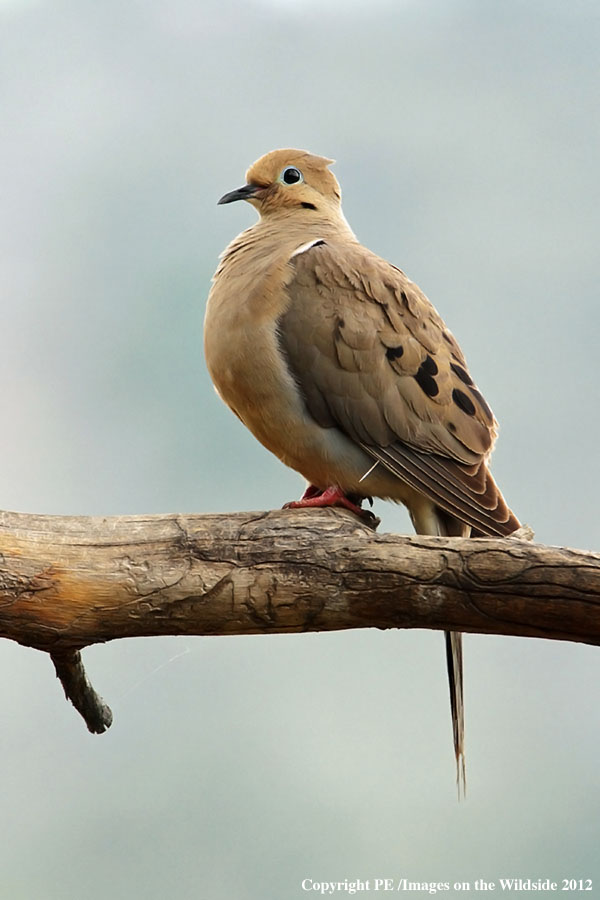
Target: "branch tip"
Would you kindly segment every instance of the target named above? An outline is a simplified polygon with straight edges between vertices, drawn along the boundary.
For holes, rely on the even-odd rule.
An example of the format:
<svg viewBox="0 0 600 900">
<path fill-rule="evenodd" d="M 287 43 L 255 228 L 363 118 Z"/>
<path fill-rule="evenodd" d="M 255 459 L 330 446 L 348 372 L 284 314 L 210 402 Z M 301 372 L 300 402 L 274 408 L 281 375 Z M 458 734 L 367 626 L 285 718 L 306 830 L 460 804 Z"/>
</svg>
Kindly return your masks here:
<svg viewBox="0 0 600 900">
<path fill-rule="evenodd" d="M 79 651 L 59 651 L 50 654 L 57 676 L 61 683 L 66 697 L 80 714 L 84 720 L 89 731 L 94 734 L 104 733 L 112 724 L 113 718 L 111 709 L 94 689 L 87 677 Z"/>
<path fill-rule="evenodd" d="M 535 535 L 535 533 L 531 526 L 527 524 L 523 524 L 516 530 L 509 535 L 510 538 L 520 540 L 528 541 L 532 541 Z"/>
</svg>

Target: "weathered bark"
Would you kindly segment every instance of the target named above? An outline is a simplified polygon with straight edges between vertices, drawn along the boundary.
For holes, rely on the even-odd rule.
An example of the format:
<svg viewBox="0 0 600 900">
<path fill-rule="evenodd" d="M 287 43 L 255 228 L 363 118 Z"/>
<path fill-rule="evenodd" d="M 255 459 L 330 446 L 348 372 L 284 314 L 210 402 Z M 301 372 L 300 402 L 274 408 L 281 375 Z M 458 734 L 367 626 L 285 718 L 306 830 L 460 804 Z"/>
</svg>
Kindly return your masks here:
<svg viewBox="0 0 600 900">
<path fill-rule="evenodd" d="M 101 518 L 42 516 L 0 512 L 0 635 L 50 653 L 67 694 L 95 732 L 110 725 L 110 711 L 96 695 L 92 696 L 77 651 L 86 645 L 130 636 L 194 634 L 213 635 L 315 631 L 367 627 L 427 628 L 561 639 L 600 644 L 600 556 L 582 551 L 538 545 L 515 539 L 466 539 L 377 534 L 342 510 L 286 511 L 216 515 L 174 515 Z"/>
<path fill-rule="evenodd" d="M 112 723 L 113 718 L 111 709 L 96 692 L 87 678 L 80 653 L 76 651 L 60 651 L 51 653 L 57 676 L 62 683 L 66 697 L 85 720 L 89 731 L 93 733 L 102 733 L 108 729 Z"/>
</svg>

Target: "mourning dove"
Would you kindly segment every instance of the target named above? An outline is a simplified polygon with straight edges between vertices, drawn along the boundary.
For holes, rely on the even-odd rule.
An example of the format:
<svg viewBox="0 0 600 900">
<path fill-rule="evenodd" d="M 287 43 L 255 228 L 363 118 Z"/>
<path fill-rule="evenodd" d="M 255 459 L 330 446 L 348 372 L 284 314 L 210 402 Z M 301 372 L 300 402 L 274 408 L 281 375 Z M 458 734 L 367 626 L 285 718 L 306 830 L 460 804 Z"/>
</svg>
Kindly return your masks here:
<svg viewBox="0 0 600 900">
<path fill-rule="evenodd" d="M 360 244 L 342 214 L 340 185 L 328 167 L 334 161 L 299 150 L 285 149 L 268 152 L 248 169 L 245 186 L 224 195 L 219 204 L 245 199 L 260 213 L 259 221 L 236 237 L 223 253 L 210 291 L 205 322 L 205 357 L 217 393 L 263 445 L 309 481 L 302 499 L 287 505 L 295 507 L 342 505 L 361 515 L 361 500 L 375 496 L 406 504 L 417 534 L 435 535 L 508 535 L 519 527 L 490 474 L 487 463 L 497 434 L 497 422 L 471 377 L 459 345 L 425 295 L 403 272 Z M 445 635 L 458 785 L 465 785 L 462 634 L 450 632 Z"/>
</svg>

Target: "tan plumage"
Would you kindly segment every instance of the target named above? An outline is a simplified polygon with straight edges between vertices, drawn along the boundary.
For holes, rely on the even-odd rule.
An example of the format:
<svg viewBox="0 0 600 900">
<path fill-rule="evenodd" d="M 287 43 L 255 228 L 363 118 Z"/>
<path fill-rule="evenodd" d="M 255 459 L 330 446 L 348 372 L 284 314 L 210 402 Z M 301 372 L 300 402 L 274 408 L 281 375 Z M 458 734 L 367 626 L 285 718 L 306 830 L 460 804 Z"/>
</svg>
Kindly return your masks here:
<svg viewBox="0 0 600 900">
<path fill-rule="evenodd" d="M 351 506 L 369 495 L 405 503 L 418 533 L 446 535 L 506 535 L 520 526 L 494 483 L 487 464 L 496 436 L 497 422 L 472 380 L 459 346 L 428 299 L 403 272 L 359 244 L 341 212 L 341 193 L 328 159 L 297 150 L 276 150 L 259 159 L 247 172 L 245 186 L 222 197 L 222 203 L 244 198 L 260 212 L 260 221 L 240 234 L 224 251 L 210 293 L 205 322 L 205 352 L 209 372 L 221 397 L 265 446 L 310 483 L 300 506 L 339 502 Z M 447 651 L 457 775 L 464 782 L 464 743 L 461 634 L 447 634 Z"/>
</svg>

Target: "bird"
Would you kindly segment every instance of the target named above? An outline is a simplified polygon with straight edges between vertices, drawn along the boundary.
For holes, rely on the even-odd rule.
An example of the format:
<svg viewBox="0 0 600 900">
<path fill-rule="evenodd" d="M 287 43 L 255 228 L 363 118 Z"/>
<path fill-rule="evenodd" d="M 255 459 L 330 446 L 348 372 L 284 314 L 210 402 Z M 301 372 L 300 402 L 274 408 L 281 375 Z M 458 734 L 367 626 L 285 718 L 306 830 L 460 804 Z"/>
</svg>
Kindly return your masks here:
<svg viewBox="0 0 600 900">
<path fill-rule="evenodd" d="M 302 498 L 285 505 L 293 508 L 341 506 L 364 518 L 363 501 L 376 497 L 405 504 L 417 534 L 445 536 L 507 536 L 521 526 L 493 480 L 488 463 L 499 430 L 495 417 L 471 376 L 459 344 L 425 294 L 402 271 L 361 244 L 342 213 L 340 185 L 330 168 L 334 161 L 301 149 L 276 149 L 261 157 L 248 168 L 244 185 L 221 196 L 218 205 L 244 200 L 258 212 L 259 220 L 236 237 L 222 252 L 208 298 L 204 327 L 205 362 L 217 392 L 253 435 L 285 464 L 300 473 L 308 483 Z M 462 633 L 445 632 L 457 790 L 466 790 Z"/>
</svg>

